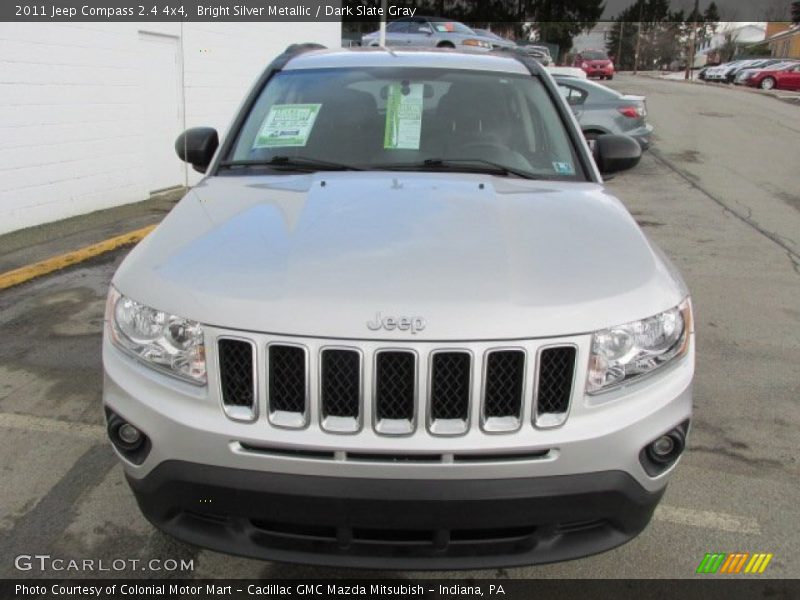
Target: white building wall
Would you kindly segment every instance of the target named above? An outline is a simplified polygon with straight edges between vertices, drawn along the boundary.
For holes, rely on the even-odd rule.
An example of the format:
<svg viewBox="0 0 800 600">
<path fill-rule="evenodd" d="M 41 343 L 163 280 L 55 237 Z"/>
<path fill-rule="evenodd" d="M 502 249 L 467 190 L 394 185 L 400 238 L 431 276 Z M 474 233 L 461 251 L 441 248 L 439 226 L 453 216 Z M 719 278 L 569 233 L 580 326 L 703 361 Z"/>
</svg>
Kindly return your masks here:
<svg viewBox="0 0 800 600">
<path fill-rule="evenodd" d="M 145 199 L 157 189 L 194 182 L 200 177 L 178 160 L 173 149 L 174 140 L 184 126 L 209 125 L 223 133 L 248 88 L 270 60 L 291 43 L 311 41 L 334 47 L 340 46 L 340 23 L 1 23 L 0 28 L 0 233 Z"/>
</svg>

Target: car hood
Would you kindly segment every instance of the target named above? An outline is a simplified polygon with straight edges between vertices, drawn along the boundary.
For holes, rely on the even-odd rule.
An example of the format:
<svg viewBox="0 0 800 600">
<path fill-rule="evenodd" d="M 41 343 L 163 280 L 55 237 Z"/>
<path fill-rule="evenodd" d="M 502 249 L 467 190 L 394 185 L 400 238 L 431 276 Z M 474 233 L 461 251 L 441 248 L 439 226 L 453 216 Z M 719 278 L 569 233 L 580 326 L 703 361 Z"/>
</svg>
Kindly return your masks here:
<svg viewBox="0 0 800 600">
<path fill-rule="evenodd" d="M 212 177 L 195 187 L 150 235 L 131 252 L 118 270 L 113 283 L 122 293 L 150 306 L 212 325 L 246 330 L 335 338 L 411 339 L 409 331 L 372 331 L 365 325 L 380 312 L 383 317 L 423 317 L 428 325 L 413 340 L 512 339 L 581 333 L 645 317 L 678 304 L 686 292 L 679 275 L 648 241 L 621 203 L 596 184 L 543 182 L 473 174 L 338 172 L 307 175 Z"/>
</svg>

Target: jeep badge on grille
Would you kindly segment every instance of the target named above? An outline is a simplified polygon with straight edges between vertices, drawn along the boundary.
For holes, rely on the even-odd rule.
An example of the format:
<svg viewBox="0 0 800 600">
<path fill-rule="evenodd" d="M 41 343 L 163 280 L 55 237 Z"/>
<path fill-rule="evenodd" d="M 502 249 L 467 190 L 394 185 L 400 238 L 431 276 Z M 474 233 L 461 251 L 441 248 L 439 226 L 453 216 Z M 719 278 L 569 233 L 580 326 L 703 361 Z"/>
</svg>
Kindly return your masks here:
<svg viewBox="0 0 800 600">
<path fill-rule="evenodd" d="M 394 330 L 409 331 L 414 334 L 425 329 L 426 325 L 425 319 L 419 316 L 409 317 L 405 316 L 395 317 L 391 316 L 383 317 L 381 313 L 377 312 L 374 321 L 367 321 L 367 326 L 370 330 L 377 331 L 383 329 L 390 331 Z"/>
</svg>

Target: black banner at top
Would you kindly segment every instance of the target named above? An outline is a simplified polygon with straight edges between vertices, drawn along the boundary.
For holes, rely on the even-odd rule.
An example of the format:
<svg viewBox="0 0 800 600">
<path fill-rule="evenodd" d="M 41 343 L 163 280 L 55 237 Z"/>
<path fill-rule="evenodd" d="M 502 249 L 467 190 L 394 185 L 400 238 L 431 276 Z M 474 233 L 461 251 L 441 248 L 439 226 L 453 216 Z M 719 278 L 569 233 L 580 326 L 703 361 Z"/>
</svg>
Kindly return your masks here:
<svg viewBox="0 0 800 600">
<path fill-rule="evenodd" d="M 438 16 L 466 22 L 508 23 L 597 22 L 618 20 L 645 21 L 652 10 L 666 10 L 677 20 L 690 20 L 694 14 L 694 3 L 689 0 L 492 0 L 338 0 L 62 0 L 1 0 L 0 5 L 0 22 L 57 22 L 179 21 L 298 22 L 325 21 L 366 22 L 418 16 Z M 790 21 L 793 0 L 697 0 L 697 15 L 716 14 L 721 21 L 734 22 L 765 21 Z"/>
</svg>

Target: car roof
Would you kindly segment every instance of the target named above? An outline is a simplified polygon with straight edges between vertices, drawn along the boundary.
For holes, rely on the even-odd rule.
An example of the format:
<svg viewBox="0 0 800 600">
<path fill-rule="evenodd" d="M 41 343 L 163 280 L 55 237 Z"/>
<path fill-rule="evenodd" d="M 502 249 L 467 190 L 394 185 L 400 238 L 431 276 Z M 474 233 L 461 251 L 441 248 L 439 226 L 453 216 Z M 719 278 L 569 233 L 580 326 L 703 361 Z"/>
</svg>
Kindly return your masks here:
<svg viewBox="0 0 800 600">
<path fill-rule="evenodd" d="M 282 69 L 287 70 L 317 69 L 332 68 L 389 67 L 447 68 L 451 69 L 491 71 L 530 75 L 530 69 L 513 54 L 477 53 L 458 52 L 450 50 L 419 49 L 397 50 L 377 48 L 362 48 L 308 51 L 294 55 Z"/>
</svg>

